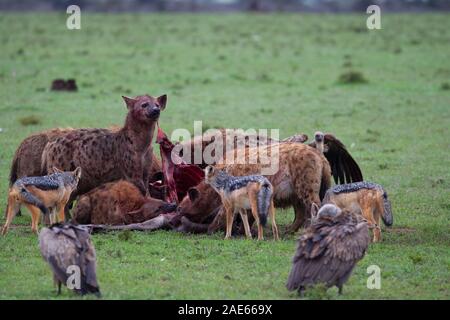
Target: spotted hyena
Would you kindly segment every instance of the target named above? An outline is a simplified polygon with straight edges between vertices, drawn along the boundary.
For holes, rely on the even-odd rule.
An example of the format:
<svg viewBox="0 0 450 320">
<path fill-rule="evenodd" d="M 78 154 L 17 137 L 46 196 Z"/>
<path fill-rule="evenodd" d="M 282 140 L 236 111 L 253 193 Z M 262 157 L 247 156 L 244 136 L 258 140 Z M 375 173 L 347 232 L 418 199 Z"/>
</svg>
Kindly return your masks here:
<svg viewBox="0 0 450 320">
<path fill-rule="evenodd" d="M 176 205 L 154 198 L 143 196 L 135 185 L 125 180 L 121 180 L 115 182 L 107 183 L 90 191 L 79 198 L 75 207 L 72 211 L 72 216 L 73 222 L 84 224 L 105 224 L 114 225 L 138 223 L 154 218 L 160 214 L 170 212 L 176 209 Z"/>
<path fill-rule="evenodd" d="M 148 184 L 149 174 L 146 168 L 151 168 L 152 154 L 152 148 L 151 144 L 155 126 L 161 112 L 165 108 L 167 99 L 166 94 L 156 98 L 148 95 L 144 95 L 133 98 L 123 97 L 128 110 L 124 126 L 118 130 L 112 131 L 108 129 L 76 129 L 47 144 L 42 155 L 42 169 L 51 172 L 51 168 L 56 167 L 62 170 L 69 170 L 76 167 L 81 167 L 83 173 L 77 191 L 72 195 L 72 199 L 93 189 L 105 183 L 121 179 L 125 179 L 135 184 L 143 195 L 148 194 Z"/>
</svg>

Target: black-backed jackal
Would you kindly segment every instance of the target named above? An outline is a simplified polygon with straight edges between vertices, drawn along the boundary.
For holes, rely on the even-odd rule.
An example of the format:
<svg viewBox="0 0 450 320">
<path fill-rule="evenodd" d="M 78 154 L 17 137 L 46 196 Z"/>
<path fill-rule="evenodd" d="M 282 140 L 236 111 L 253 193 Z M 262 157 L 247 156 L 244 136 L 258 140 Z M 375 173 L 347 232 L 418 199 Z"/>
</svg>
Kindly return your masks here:
<svg viewBox="0 0 450 320">
<path fill-rule="evenodd" d="M 81 175 L 81 167 L 69 172 L 63 172 L 53 167 L 54 173 L 46 176 L 36 177 L 24 177 L 19 179 L 11 186 L 8 196 L 8 209 L 6 222 L 2 230 L 2 235 L 7 233 L 10 224 L 15 215 L 19 210 L 22 203 L 27 207 L 31 214 L 32 220 L 32 231 L 38 234 L 38 227 L 40 216 L 40 212 L 47 214 L 51 213 L 55 217 L 50 216 L 50 222 L 53 223 L 57 218 L 59 222 L 64 222 L 65 218 L 65 214 L 64 209 L 69 199 L 71 194 L 76 188 Z"/>
<path fill-rule="evenodd" d="M 393 218 L 390 201 L 386 192 L 381 185 L 369 182 L 358 182 L 354 183 L 341 185 L 337 185 L 327 191 L 322 204 L 332 203 L 342 209 L 353 210 L 361 210 L 362 216 L 369 222 L 369 227 L 373 229 L 373 242 L 377 242 L 381 240 L 380 217 L 386 226 L 391 226 L 393 223 Z"/>
<path fill-rule="evenodd" d="M 234 217 L 235 213 L 239 212 L 243 222 L 246 235 L 247 238 L 252 238 L 251 232 L 248 220 L 247 210 L 251 210 L 253 216 L 257 224 L 258 230 L 258 240 L 263 240 L 263 226 L 265 226 L 268 215 L 271 220 L 273 233 L 275 241 L 279 239 L 278 230 L 275 220 L 275 211 L 273 201 L 273 187 L 269 180 L 263 176 L 259 175 L 239 176 L 231 176 L 223 170 L 216 169 L 212 166 L 208 166 L 205 170 L 205 182 L 211 185 L 216 192 L 220 195 L 226 218 L 226 235 L 225 239 L 229 239 L 231 235 Z"/>
</svg>

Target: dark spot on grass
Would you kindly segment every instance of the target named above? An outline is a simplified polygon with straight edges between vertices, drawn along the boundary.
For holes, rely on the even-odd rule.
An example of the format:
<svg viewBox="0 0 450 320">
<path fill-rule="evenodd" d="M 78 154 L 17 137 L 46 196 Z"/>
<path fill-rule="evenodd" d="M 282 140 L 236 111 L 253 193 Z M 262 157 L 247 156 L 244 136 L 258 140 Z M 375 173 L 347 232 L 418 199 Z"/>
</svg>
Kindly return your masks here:
<svg viewBox="0 0 450 320">
<path fill-rule="evenodd" d="M 258 75 L 257 75 L 256 79 L 259 81 L 264 82 L 272 82 L 273 80 L 271 76 L 265 73 L 263 73 Z"/>
<path fill-rule="evenodd" d="M 446 82 L 447 83 L 443 83 L 441 86 L 441 89 L 444 90 L 450 90 L 450 83 Z"/>
<path fill-rule="evenodd" d="M 360 84 L 369 82 L 367 80 L 361 72 L 352 70 L 350 71 L 345 72 L 339 76 L 338 82 L 342 84 Z"/>
<path fill-rule="evenodd" d="M 269 114 L 273 112 L 273 109 L 269 108 L 262 108 L 258 111 L 262 112 L 260 113 Z"/>
<path fill-rule="evenodd" d="M 122 241 L 127 241 L 131 239 L 132 237 L 132 232 L 129 230 L 125 230 L 121 232 L 118 235 L 118 239 Z"/>
<path fill-rule="evenodd" d="M 346 61 L 343 63 L 343 67 L 348 68 L 352 67 L 353 65 L 351 61 Z"/>
<path fill-rule="evenodd" d="M 422 256 L 418 254 L 414 255 L 409 255 L 410 260 L 416 265 L 417 264 L 421 264 L 425 261 L 424 260 L 423 256 Z"/>
<path fill-rule="evenodd" d="M 363 142 L 370 143 L 375 143 L 379 140 L 375 137 L 370 137 L 362 139 Z"/>
<path fill-rule="evenodd" d="M 232 280 L 231 276 L 227 275 L 225 275 L 224 278 L 226 280 Z"/>
<path fill-rule="evenodd" d="M 431 179 L 431 185 L 433 188 L 437 187 L 441 185 L 444 185 L 445 181 L 443 178 L 434 178 L 436 179 Z"/>
<path fill-rule="evenodd" d="M 369 128 L 369 129 L 366 130 L 367 133 L 373 135 L 379 136 L 380 134 L 380 132 L 375 130 L 373 130 Z"/>
<path fill-rule="evenodd" d="M 380 170 L 384 170 L 388 169 L 388 164 L 386 163 L 382 163 L 384 164 L 379 164 L 378 167 Z"/>
<path fill-rule="evenodd" d="M 31 116 L 26 116 L 18 119 L 19 123 L 24 126 L 37 125 L 41 123 L 41 122 L 40 118 L 34 115 L 29 115 Z"/>
</svg>

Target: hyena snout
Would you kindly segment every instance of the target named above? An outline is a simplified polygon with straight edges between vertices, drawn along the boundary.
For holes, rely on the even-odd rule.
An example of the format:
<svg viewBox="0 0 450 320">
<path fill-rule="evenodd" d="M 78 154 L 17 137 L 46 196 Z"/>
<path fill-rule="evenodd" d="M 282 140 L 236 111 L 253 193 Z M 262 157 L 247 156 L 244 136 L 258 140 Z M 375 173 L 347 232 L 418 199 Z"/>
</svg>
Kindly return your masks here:
<svg viewBox="0 0 450 320">
<path fill-rule="evenodd" d="M 159 118 L 160 113 L 160 109 L 156 107 L 152 107 L 149 111 L 148 113 L 148 117 L 152 119 L 156 119 Z"/>
<path fill-rule="evenodd" d="M 163 205 L 160 209 L 161 211 L 165 213 L 169 213 L 175 211 L 177 208 L 177 204 L 173 203 L 167 203 Z"/>
</svg>

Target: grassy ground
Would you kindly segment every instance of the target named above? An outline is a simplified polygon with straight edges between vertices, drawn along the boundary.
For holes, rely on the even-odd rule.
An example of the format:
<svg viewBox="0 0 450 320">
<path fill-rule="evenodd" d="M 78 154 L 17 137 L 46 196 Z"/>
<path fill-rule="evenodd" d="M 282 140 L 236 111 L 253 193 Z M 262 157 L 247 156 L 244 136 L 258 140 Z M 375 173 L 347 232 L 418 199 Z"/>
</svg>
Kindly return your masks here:
<svg viewBox="0 0 450 320">
<path fill-rule="evenodd" d="M 169 132 L 176 128 L 192 129 L 194 120 L 203 120 L 205 127 L 280 128 L 281 138 L 302 131 L 311 136 L 316 129 L 334 133 L 344 141 L 361 166 L 366 179 L 383 184 L 389 193 L 393 204 L 394 227 L 383 231 L 384 242 L 370 246 L 365 258 L 359 263 L 341 298 L 333 288 L 326 294 L 319 291 L 312 292 L 308 298 L 365 299 L 450 299 L 450 178 L 449 137 L 450 111 L 449 16 L 433 14 L 383 16 L 381 31 L 365 30 L 365 15 L 112 15 L 90 14 L 82 15 L 82 30 L 67 31 L 64 14 L 0 14 L 0 207 L 5 208 L 10 161 L 19 142 L 33 132 L 52 127 L 103 127 L 122 123 L 126 111 L 120 95 L 169 94 L 169 103 L 160 120 L 163 129 Z M 223 241 L 221 236 L 194 236 L 160 231 L 149 234 L 133 233 L 129 239 L 118 234 L 97 235 L 93 237 L 98 256 L 98 275 L 104 297 L 110 299 L 182 299 L 186 298 L 285 299 L 297 298 L 284 288 L 295 246 L 295 236 L 288 237 L 278 243 L 241 240 Z M 55 295 L 49 270 L 40 257 L 36 236 L 30 233 L 30 219 L 28 215 L 15 219 L 16 228 L 0 240 L 0 299 L 32 299 L 77 298 L 66 290 L 60 298 Z M 61 78 L 75 77 L 80 88 L 78 93 L 55 93 L 49 91 L 51 80 Z M 366 268 L 373 264 L 379 265 L 382 273 L 382 289 L 368 291 Z M 286 225 L 293 219 L 292 209 L 278 213 L 279 224 Z M 350 83 L 339 82 L 340 76 L 349 79 Z M 367 81 L 358 83 L 359 75 Z"/>
</svg>

